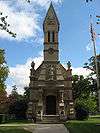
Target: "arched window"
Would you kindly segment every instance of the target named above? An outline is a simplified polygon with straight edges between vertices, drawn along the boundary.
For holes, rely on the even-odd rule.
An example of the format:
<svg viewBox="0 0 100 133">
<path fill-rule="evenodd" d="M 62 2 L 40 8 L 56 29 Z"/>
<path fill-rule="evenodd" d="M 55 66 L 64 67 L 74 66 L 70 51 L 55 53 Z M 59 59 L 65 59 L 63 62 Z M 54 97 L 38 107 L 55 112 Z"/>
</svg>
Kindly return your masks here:
<svg viewBox="0 0 100 133">
<path fill-rule="evenodd" d="M 55 40 L 55 34 L 53 30 L 52 35 L 52 42 L 56 41 Z"/>
<path fill-rule="evenodd" d="M 55 40 L 55 35 L 54 31 L 48 31 L 48 42 L 53 43 Z"/>
<path fill-rule="evenodd" d="M 48 31 L 48 42 L 50 42 L 50 31 Z"/>
</svg>

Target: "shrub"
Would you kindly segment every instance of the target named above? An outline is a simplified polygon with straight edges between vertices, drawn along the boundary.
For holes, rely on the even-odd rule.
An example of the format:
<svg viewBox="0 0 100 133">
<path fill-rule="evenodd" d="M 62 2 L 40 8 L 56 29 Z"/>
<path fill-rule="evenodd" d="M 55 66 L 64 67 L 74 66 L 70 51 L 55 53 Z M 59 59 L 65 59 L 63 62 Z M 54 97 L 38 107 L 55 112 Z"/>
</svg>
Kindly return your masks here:
<svg viewBox="0 0 100 133">
<path fill-rule="evenodd" d="M 88 110 L 87 108 L 81 105 L 77 105 L 75 109 L 76 111 L 76 119 L 79 120 L 83 120 L 88 119 L 89 115 Z"/>
<path fill-rule="evenodd" d="M 0 115 L 0 125 L 2 123 L 3 115 Z"/>
</svg>

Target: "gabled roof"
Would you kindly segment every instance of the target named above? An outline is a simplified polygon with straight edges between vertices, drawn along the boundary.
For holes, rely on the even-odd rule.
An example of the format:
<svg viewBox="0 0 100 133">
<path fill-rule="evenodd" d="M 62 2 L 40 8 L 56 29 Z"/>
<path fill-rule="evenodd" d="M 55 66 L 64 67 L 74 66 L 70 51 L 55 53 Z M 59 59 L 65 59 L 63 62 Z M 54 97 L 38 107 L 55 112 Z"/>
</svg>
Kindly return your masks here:
<svg viewBox="0 0 100 133">
<path fill-rule="evenodd" d="M 52 1 L 48 10 L 44 21 L 45 24 L 49 16 L 50 18 L 51 15 L 52 13 L 52 15 L 55 19 L 56 20 L 58 25 L 59 25 L 59 21 L 54 8 L 52 3 Z"/>
<path fill-rule="evenodd" d="M 50 65 L 51 66 L 52 64 L 52 66 L 55 71 L 56 81 L 61 80 L 62 80 L 62 81 L 67 79 L 68 73 L 67 75 L 67 71 L 60 63 L 56 63 L 50 64 L 52 63 L 47 64 L 43 62 L 42 63 L 36 70 L 35 76 L 37 77 L 37 80 L 45 80 L 46 81 L 47 80 L 46 77 L 49 76 L 49 71 L 47 71 L 51 69 Z"/>
</svg>

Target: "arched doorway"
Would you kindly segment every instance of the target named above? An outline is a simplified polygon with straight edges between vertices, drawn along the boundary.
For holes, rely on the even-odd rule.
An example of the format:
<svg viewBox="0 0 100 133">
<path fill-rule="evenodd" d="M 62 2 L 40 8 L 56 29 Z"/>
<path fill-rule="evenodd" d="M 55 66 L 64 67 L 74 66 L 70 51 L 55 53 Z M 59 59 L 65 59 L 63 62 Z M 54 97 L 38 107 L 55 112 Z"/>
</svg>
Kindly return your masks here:
<svg viewBox="0 0 100 133">
<path fill-rule="evenodd" d="M 46 115 L 56 115 L 56 96 L 55 96 L 50 95 L 46 97 Z"/>
</svg>

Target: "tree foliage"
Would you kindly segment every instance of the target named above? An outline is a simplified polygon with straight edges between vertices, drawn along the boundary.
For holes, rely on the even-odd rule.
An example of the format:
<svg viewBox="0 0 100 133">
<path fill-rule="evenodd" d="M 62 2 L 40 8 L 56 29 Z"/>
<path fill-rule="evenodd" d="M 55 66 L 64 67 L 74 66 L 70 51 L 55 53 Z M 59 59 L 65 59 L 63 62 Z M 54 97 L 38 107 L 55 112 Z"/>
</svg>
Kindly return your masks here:
<svg viewBox="0 0 100 133">
<path fill-rule="evenodd" d="M 5 90 L 6 88 L 5 81 L 8 75 L 8 67 L 5 60 L 5 54 L 4 50 L 0 49 L 0 113 L 5 113 L 6 112 L 7 98 L 7 94 Z"/>
<path fill-rule="evenodd" d="M 25 97 L 19 94 L 18 94 L 16 85 L 14 85 L 11 93 L 9 96 L 9 107 L 8 112 L 11 117 L 14 116 L 14 119 L 25 119 L 26 117 L 27 106 L 27 102 L 25 98 Z"/>
<path fill-rule="evenodd" d="M 3 12 L 1 10 L 0 15 L 0 30 L 4 30 L 5 31 L 13 37 L 15 38 L 17 35 L 17 34 L 13 32 L 9 29 L 10 25 L 10 24 L 7 23 L 7 17 L 9 16 L 3 16 Z M 22 0 L 25 1 L 28 3 L 31 3 L 31 0 Z M 86 3 L 94 1 L 92 0 L 85 0 Z M 17 1 L 18 0 L 16 0 L 16 1 Z M 8 13 L 8 15 L 9 15 L 9 14 Z"/>
<path fill-rule="evenodd" d="M 84 68 L 86 68 L 90 70 L 91 70 L 91 72 L 89 76 L 93 83 L 93 86 L 92 87 L 95 91 L 97 95 L 98 98 L 98 92 L 97 83 L 97 79 L 93 78 L 94 75 L 97 75 L 96 69 L 95 58 L 93 55 L 88 61 L 88 62 L 84 64 Z M 98 81 L 100 86 L 100 54 L 99 55 L 98 54 L 96 58 L 97 58 L 98 75 Z M 97 102 L 99 102 L 99 99 L 97 99 Z"/>
<path fill-rule="evenodd" d="M 96 92 L 94 85 L 91 79 L 90 81 L 90 78 L 85 78 L 82 76 L 74 75 L 73 78 L 73 95 L 75 102 L 76 107 L 78 105 L 83 106 L 87 108 L 89 112 L 95 112 L 97 108 L 97 104 L 96 100 L 97 102 L 96 95 L 97 95 Z"/>
<path fill-rule="evenodd" d="M 3 90 L 5 90 L 6 86 L 5 85 L 5 81 L 8 75 L 8 67 L 5 60 L 5 51 L 1 49 L 0 50 L 0 91 Z"/>
<path fill-rule="evenodd" d="M 11 31 L 10 29 L 10 25 L 7 21 L 8 16 L 4 16 L 2 11 L 0 11 L 0 30 L 4 30 L 5 31 L 13 37 L 16 38 L 17 34 Z M 24 0 L 28 3 L 32 2 L 29 0 L 28 0 Z M 9 15 L 9 14 L 8 13 L 8 15 Z"/>
<path fill-rule="evenodd" d="M 30 91 L 29 87 L 24 87 L 25 92 L 24 93 L 24 98 L 26 102 L 29 102 L 30 96 Z"/>
<path fill-rule="evenodd" d="M 10 24 L 7 23 L 7 17 L 9 16 L 3 16 L 3 14 L 4 13 L 0 12 L 0 29 L 5 31 L 8 32 L 11 36 L 15 38 L 16 37 L 16 33 L 13 33 L 9 28 Z"/>
<path fill-rule="evenodd" d="M 95 57 L 93 56 L 87 60 L 89 61 L 84 64 L 84 68 L 86 68 L 90 70 L 91 70 L 91 76 L 95 74 L 96 74 L 96 68 L 95 61 Z M 99 72 L 99 76 L 100 74 L 100 54 L 97 55 L 97 60 Z"/>
<path fill-rule="evenodd" d="M 7 94 L 5 90 L 4 91 L 0 91 L 0 114 L 4 113 L 2 114 L 7 113 L 8 109 L 8 106 L 7 101 L 8 103 Z"/>
<path fill-rule="evenodd" d="M 14 115 L 15 117 L 15 119 L 25 119 L 26 118 L 27 104 L 25 100 L 23 99 L 19 99 L 21 100 L 16 100 L 16 101 L 9 105 L 9 111 L 8 111 L 10 115 Z"/>
<path fill-rule="evenodd" d="M 88 109 L 83 105 L 79 104 L 78 103 L 76 107 L 75 108 L 76 112 L 75 116 L 76 114 L 76 119 L 79 120 L 83 120 L 88 119 L 89 115 Z"/>
<path fill-rule="evenodd" d="M 73 81 L 74 95 L 74 99 L 81 98 L 86 98 L 90 95 L 91 89 L 91 82 L 87 79 L 86 79 L 81 75 L 82 76 L 74 75 L 73 77 Z"/>
</svg>

